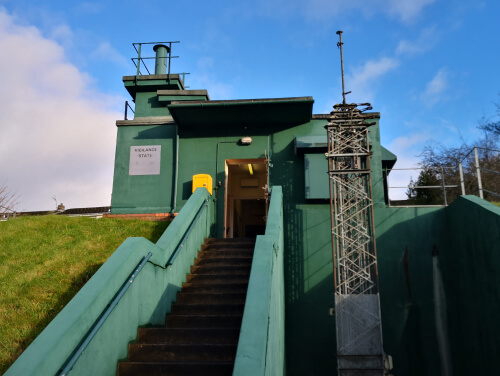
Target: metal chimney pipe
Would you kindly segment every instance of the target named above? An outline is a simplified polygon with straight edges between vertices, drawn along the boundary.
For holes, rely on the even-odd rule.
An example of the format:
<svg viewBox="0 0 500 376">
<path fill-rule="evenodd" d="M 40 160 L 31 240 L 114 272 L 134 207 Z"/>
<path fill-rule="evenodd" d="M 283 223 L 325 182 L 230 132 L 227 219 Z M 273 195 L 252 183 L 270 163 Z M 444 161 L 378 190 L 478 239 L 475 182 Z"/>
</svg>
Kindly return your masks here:
<svg viewBox="0 0 500 376">
<path fill-rule="evenodd" d="M 155 74 L 157 75 L 162 74 L 166 74 L 167 61 L 167 57 L 170 50 L 168 46 L 162 44 L 158 44 L 153 47 L 153 49 L 156 53 L 155 68 Z"/>
</svg>

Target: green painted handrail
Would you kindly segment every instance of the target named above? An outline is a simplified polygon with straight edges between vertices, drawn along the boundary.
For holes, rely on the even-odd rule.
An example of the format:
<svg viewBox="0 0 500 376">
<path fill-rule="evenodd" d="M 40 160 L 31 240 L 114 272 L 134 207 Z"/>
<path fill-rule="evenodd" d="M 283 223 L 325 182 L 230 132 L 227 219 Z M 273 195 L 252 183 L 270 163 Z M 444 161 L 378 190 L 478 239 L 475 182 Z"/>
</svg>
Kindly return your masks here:
<svg viewBox="0 0 500 376">
<path fill-rule="evenodd" d="M 170 311 L 171 307 L 205 238 L 210 237 L 210 230 L 214 225 L 213 212 L 213 199 L 204 187 L 195 191 L 166 230 L 158 242 L 154 244 L 143 238 L 128 238 L 120 246 L 7 371 L 6 376 L 30 375 L 49 376 L 64 374 L 70 369 L 70 375 L 77 376 L 93 375 L 102 376 L 115 374 L 117 362 L 127 356 L 127 344 L 136 338 L 138 327 L 146 325 L 164 325 L 166 313 Z M 165 266 L 180 244 L 183 244 L 182 252 L 177 252 L 175 266 Z M 144 266 L 140 274 L 134 273 L 134 284 L 130 284 L 131 271 L 137 270 L 138 266 Z M 125 278 L 130 288 L 123 295 L 119 293 L 124 285 Z M 72 358 L 77 359 L 72 369 L 70 363 Z M 110 302 L 119 302 L 112 309 Z M 103 322 L 98 331 L 96 322 Z M 103 318 L 109 313 L 108 320 Z M 122 295 L 120 300 L 114 298 Z M 185 237 L 186 231 L 191 233 Z"/>
<path fill-rule="evenodd" d="M 113 299 L 109 303 L 104 311 L 99 317 L 84 338 L 78 348 L 74 351 L 72 357 L 66 361 L 59 375 L 62 376 L 66 376 L 71 370 L 85 350 L 90 342 L 92 340 L 123 296 L 139 273 L 152 256 L 150 251 L 141 261 L 132 273 L 125 281 L 122 286 Z M 208 205 L 209 198 L 203 201 L 203 202 L 191 224 L 182 238 L 176 249 L 167 263 L 167 266 L 172 265 L 185 243 L 199 219 L 203 211 Z"/>
<path fill-rule="evenodd" d="M 265 235 L 257 236 L 243 317 L 233 375 L 238 376 L 259 376 L 268 375 L 279 376 L 284 374 L 285 370 L 284 357 L 285 353 L 284 342 L 284 281 L 283 258 L 284 251 L 283 232 L 283 225 L 282 190 L 280 186 L 274 186 L 271 192 L 271 200 L 266 227 Z"/>
<path fill-rule="evenodd" d="M 194 219 L 186 232 L 175 250 L 171 256 L 167 263 L 167 266 L 172 265 L 182 248 L 183 248 L 184 244 L 194 228 L 203 211 L 208 205 L 208 203 L 209 199 L 207 198 L 203 203 L 197 213 Z"/>
<path fill-rule="evenodd" d="M 122 286 L 113 299 L 109 303 L 103 313 L 101 314 L 82 341 L 78 348 L 74 351 L 72 357 L 67 361 L 59 374 L 60 376 L 64 376 L 68 374 L 76 363 L 94 337 L 102 326 L 113 310 L 118 304 L 121 299 L 150 258 L 153 254 L 150 252 L 144 257 L 131 274 L 124 282 Z"/>
</svg>

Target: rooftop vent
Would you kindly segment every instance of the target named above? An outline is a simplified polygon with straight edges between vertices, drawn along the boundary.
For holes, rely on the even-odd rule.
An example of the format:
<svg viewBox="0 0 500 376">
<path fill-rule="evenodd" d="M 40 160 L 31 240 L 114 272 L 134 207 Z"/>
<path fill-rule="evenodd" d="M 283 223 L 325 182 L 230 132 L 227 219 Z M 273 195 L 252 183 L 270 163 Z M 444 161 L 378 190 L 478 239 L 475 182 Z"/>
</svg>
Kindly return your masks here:
<svg viewBox="0 0 500 376">
<path fill-rule="evenodd" d="M 166 74 L 167 62 L 167 57 L 170 52 L 170 47 L 167 46 L 163 44 L 156 44 L 153 48 L 153 49 L 156 53 L 155 66 L 155 74 L 157 75 L 162 74 Z"/>
</svg>

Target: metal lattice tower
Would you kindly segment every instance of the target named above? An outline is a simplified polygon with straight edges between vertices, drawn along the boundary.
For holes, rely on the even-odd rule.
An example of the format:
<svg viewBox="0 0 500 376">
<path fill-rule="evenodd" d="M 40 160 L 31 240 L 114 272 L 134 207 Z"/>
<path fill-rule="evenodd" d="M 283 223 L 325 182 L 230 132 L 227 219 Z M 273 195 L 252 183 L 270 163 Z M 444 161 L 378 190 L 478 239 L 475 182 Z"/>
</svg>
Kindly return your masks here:
<svg viewBox="0 0 500 376">
<path fill-rule="evenodd" d="M 343 104 L 336 104 L 326 127 L 328 136 L 328 171 L 330 179 L 330 193 L 334 266 L 335 302 L 338 370 L 339 376 L 356 375 L 384 375 L 384 359 L 377 272 L 377 263 L 374 230 L 370 159 L 371 155 L 368 132 L 369 126 L 375 124 L 368 121 L 374 117 L 363 112 L 371 109 L 370 104 L 346 104 L 342 69 L 343 95 Z M 339 31 L 340 37 L 339 46 L 342 54 L 342 37 Z"/>
</svg>

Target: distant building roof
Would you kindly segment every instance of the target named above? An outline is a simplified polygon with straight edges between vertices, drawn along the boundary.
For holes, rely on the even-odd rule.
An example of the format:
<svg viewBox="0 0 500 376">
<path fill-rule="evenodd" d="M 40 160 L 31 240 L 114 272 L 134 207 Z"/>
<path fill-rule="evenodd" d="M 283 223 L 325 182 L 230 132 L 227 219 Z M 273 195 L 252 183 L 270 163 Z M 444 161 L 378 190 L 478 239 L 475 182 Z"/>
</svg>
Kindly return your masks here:
<svg viewBox="0 0 500 376">
<path fill-rule="evenodd" d="M 57 215 L 78 216 L 100 216 L 103 214 L 110 212 L 110 206 L 103 207 L 97 207 L 79 208 L 75 208 L 69 209 L 62 211 L 55 210 L 47 211 L 30 211 L 20 212 L 16 213 L 16 216 L 39 216 L 55 214 Z"/>
</svg>

